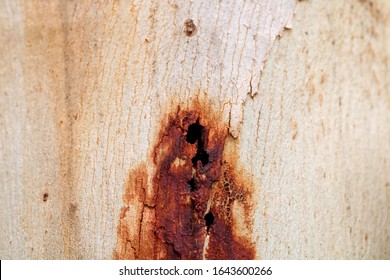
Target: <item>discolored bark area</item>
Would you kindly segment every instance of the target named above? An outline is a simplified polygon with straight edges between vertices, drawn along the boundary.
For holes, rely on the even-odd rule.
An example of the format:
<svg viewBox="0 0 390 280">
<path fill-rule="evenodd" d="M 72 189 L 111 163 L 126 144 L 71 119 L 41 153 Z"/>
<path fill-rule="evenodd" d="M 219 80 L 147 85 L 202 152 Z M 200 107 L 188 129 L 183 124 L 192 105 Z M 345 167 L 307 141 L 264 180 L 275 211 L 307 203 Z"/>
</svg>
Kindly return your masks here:
<svg viewBox="0 0 390 280">
<path fill-rule="evenodd" d="M 250 239 L 251 233 L 243 238 L 235 234 L 240 231 L 239 225 L 232 221 L 243 217 L 235 217 L 233 204 L 241 204 L 244 210 L 245 227 L 253 227 L 253 214 L 248 206 L 251 199 L 250 185 L 245 187 L 235 184 L 236 180 L 230 170 L 235 165 L 229 165 L 223 157 L 225 142 L 228 132 L 226 125 L 218 123 L 217 119 L 210 118 L 210 112 L 202 112 L 201 108 L 194 110 L 182 110 L 178 106 L 177 111 L 170 115 L 167 123 L 163 126 L 153 152 L 153 162 L 156 166 L 156 173 L 153 177 L 152 186 L 142 186 L 127 184 L 124 197 L 125 206 L 121 209 L 118 231 L 116 251 L 114 257 L 118 259 L 132 258 L 139 259 L 253 259 L 255 255 L 254 245 Z M 135 197 L 129 193 L 133 190 L 140 191 L 138 196 L 141 200 L 143 209 L 150 212 L 151 219 L 145 220 L 142 214 L 139 224 L 140 229 L 133 239 L 128 236 L 134 226 L 134 221 L 126 218 L 126 214 Z M 146 175 L 142 174 L 145 169 L 140 168 L 136 174 L 131 174 L 129 179 L 135 182 Z M 151 190 L 149 202 L 145 200 L 145 189 Z M 130 246 L 133 252 L 129 253 L 129 244 L 135 244 Z"/>
</svg>

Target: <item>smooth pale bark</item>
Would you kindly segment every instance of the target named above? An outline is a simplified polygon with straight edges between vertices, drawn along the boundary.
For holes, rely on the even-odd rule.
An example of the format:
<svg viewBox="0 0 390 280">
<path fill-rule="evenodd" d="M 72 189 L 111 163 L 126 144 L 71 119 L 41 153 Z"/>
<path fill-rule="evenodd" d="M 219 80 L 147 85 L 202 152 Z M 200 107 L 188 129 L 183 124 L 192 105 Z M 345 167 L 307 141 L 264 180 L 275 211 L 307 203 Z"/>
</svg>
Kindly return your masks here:
<svg viewBox="0 0 390 280">
<path fill-rule="evenodd" d="M 389 27 L 390 5 L 388 1 L 272 1 L 117 1 L 97 3 L 93 1 L 27 1 L 3 0 L 0 10 L 0 188 L 0 258 L 5 259 L 113 259 L 124 186 L 131 170 L 146 161 L 149 174 L 155 173 L 155 166 L 147 160 L 167 115 L 179 106 L 189 109 L 194 100 L 206 100 L 209 104 L 205 111 L 217 112 L 230 133 L 229 141 L 248 177 L 255 184 L 254 230 L 251 234 L 259 258 L 287 259 L 294 258 L 390 258 L 390 156 Z M 191 18 L 196 26 L 196 32 L 186 34 L 185 21 Z M 134 209 L 134 218 L 138 219 L 140 209 Z"/>
</svg>

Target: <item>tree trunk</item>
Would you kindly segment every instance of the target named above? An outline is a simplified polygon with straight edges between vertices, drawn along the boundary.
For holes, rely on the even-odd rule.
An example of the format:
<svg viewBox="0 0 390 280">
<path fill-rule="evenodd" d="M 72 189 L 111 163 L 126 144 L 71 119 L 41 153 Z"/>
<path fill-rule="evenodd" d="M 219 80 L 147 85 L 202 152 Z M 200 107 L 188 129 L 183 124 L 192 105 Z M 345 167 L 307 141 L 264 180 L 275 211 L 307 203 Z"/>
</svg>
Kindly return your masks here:
<svg viewBox="0 0 390 280">
<path fill-rule="evenodd" d="M 389 86 L 390 4 L 387 0 L 365 1 L 286 0 L 238 1 L 103 1 L 27 1 L 3 0 L 0 16 L 0 133 L 1 138 L 0 257 L 4 259 L 274 259 L 389 259 L 390 253 L 390 98 Z"/>
</svg>

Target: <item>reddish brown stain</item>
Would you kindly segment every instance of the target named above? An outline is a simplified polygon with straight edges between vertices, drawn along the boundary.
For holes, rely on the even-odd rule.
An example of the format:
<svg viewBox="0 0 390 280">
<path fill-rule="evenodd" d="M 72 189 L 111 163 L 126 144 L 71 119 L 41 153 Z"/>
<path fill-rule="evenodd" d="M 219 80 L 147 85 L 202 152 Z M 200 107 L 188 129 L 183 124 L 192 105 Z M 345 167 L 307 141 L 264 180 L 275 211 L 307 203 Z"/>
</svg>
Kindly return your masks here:
<svg viewBox="0 0 390 280">
<path fill-rule="evenodd" d="M 255 250 L 249 236 L 239 235 L 239 220 L 251 230 L 252 217 L 250 204 L 253 186 L 244 186 L 245 180 L 240 179 L 231 155 L 228 163 L 224 156 L 224 148 L 228 133 L 226 125 L 217 123 L 220 118 L 214 114 L 204 114 L 200 109 L 184 110 L 178 109 L 176 113 L 171 114 L 160 132 L 157 143 L 153 148 L 151 163 L 155 168 L 155 174 L 148 176 L 145 163 L 130 172 L 126 183 L 122 209 L 119 214 L 116 250 L 114 255 L 116 259 L 255 259 Z M 238 207 L 244 211 L 240 216 L 233 210 Z M 205 218 L 208 213 L 207 225 Z"/>
<path fill-rule="evenodd" d="M 115 259 L 153 259 L 153 256 L 149 256 L 151 252 L 144 252 L 144 251 L 148 244 L 140 247 L 141 239 L 141 233 L 143 222 L 143 216 L 146 200 L 146 189 L 148 177 L 145 164 L 141 164 L 138 168 L 129 173 L 128 179 L 125 185 L 125 191 L 123 197 L 123 206 L 121 209 L 119 217 L 120 217 L 117 232 L 117 239 L 116 250 L 114 256 Z M 153 230 L 154 226 L 149 230 Z"/>
<path fill-rule="evenodd" d="M 251 189 L 243 187 L 242 183 L 240 183 L 232 165 L 223 160 L 222 172 L 222 176 L 218 183 L 218 186 L 214 190 L 211 212 L 215 213 L 215 222 L 210 231 L 209 249 L 206 255 L 207 259 L 255 259 L 255 251 L 252 244 L 249 239 L 249 236 L 244 237 L 240 237 L 236 234 L 238 229 L 235 220 L 241 220 L 252 232 L 253 228 L 252 214 L 251 216 L 252 209 L 250 201 L 252 194 Z M 233 212 L 234 205 L 239 205 L 243 207 L 245 216 L 239 216 Z"/>
</svg>

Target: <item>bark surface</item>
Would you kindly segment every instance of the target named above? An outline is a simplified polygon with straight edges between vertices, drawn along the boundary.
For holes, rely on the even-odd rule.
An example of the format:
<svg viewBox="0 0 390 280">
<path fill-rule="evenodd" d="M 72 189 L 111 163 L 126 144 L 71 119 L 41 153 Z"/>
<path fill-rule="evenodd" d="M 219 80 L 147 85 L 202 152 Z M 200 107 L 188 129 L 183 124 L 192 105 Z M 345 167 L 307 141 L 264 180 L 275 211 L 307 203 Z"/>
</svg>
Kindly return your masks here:
<svg viewBox="0 0 390 280">
<path fill-rule="evenodd" d="M 3 0 L 0 16 L 0 258 L 10 259 L 213 258 L 322 259 L 345 258 L 390 259 L 390 49 L 390 4 L 387 0 L 365 1 L 286 0 L 250 1 L 84 1 Z M 189 127 L 197 124 L 201 132 L 191 140 Z"/>
</svg>

